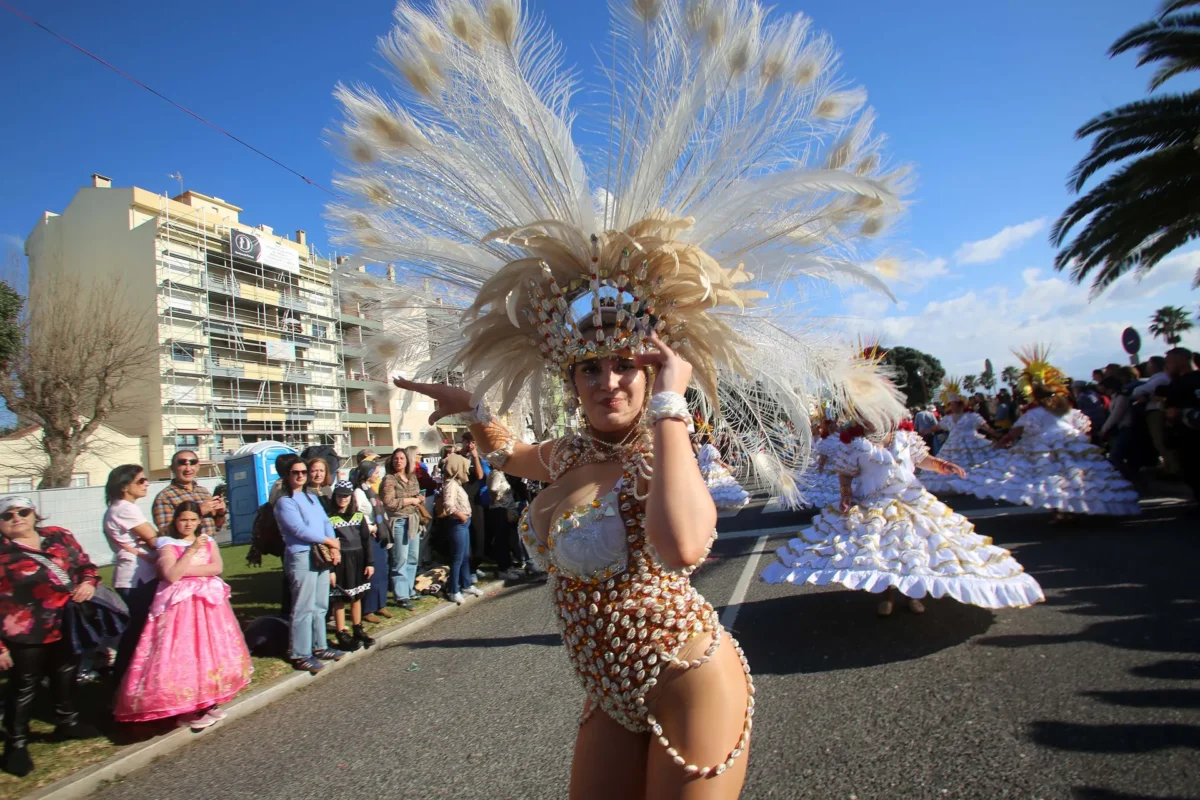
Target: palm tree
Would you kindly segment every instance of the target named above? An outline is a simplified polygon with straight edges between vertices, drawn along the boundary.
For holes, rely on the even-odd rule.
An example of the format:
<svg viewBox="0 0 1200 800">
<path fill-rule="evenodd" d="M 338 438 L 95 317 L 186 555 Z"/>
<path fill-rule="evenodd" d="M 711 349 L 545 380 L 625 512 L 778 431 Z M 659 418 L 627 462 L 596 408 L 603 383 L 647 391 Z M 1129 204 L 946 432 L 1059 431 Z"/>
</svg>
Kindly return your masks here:
<svg viewBox="0 0 1200 800">
<path fill-rule="evenodd" d="M 978 378 L 974 375 L 967 375 L 962 378 L 961 385 L 964 391 L 969 394 L 974 392 L 978 385 Z"/>
<path fill-rule="evenodd" d="M 1084 124 L 1075 134 L 1078 139 L 1096 135 L 1090 151 L 1069 176 L 1068 187 L 1078 194 L 1093 174 L 1137 155 L 1073 203 L 1054 224 L 1050 242 L 1060 249 L 1054 261 L 1057 271 L 1069 270 L 1073 280 L 1079 284 L 1091 275 L 1093 293 L 1098 293 L 1127 271 L 1148 272 L 1165 256 L 1200 234 L 1200 153 L 1200 90 L 1135 101 L 1104 113 Z M 1179 13 L 1190 7 L 1200 5 L 1200 0 L 1166 0 L 1156 18 L 1131 30 L 1115 42 L 1108 52 L 1111 57 L 1135 49 L 1141 50 L 1138 65 L 1159 63 L 1148 89 L 1153 92 L 1172 77 L 1200 68 L 1200 12 Z M 1082 228 L 1064 245 L 1069 233 L 1080 224 Z"/>
<path fill-rule="evenodd" d="M 1171 347 L 1177 346 L 1182 340 L 1182 333 L 1194 327 L 1188 311 L 1181 307 L 1173 306 L 1166 306 L 1157 310 L 1152 317 L 1149 330 L 1152 335 L 1161 337 Z"/>
<path fill-rule="evenodd" d="M 1017 383 L 1020 377 L 1020 371 L 1017 367 L 1009 365 L 1002 370 L 1001 377 L 1004 383 L 1009 387 L 1011 392 L 1015 393 Z"/>
<path fill-rule="evenodd" d="M 996 385 L 997 382 L 995 372 L 990 370 L 986 370 L 979 375 L 978 380 L 979 385 L 990 393 Z"/>
</svg>

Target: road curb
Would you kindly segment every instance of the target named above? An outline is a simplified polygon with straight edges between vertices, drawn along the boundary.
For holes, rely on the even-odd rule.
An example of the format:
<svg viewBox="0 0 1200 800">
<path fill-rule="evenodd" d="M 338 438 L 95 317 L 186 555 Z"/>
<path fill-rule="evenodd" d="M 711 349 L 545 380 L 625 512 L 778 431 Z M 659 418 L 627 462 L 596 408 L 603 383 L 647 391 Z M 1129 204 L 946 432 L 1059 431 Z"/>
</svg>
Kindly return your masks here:
<svg viewBox="0 0 1200 800">
<path fill-rule="evenodd" d="M 446 603 L 403 623 L 376 638 L 376 645 L 369 650 L 361 650 L 350 654 L 340 662 L 328 662 L 319 675 L 299 672 L 239 698 L 224 707 L 226 718 L 201 731 L 178 729 L 141 743 L 124 748 L 108 759 L 25 795 L 19 800 L 78 800 L 89 797 L 101 788 L 101 784 L 115 780 L 148 766 L 158 759 L 184 747 L 239 719 L 243 718 L 346 667 L 383 650 L 385 646 L 406 639 L 444 617 L 466 610 L 499 593 L 506 586 L 503 580 L 479 585 L 485 596 L 458 605 Z"/>
</svg>

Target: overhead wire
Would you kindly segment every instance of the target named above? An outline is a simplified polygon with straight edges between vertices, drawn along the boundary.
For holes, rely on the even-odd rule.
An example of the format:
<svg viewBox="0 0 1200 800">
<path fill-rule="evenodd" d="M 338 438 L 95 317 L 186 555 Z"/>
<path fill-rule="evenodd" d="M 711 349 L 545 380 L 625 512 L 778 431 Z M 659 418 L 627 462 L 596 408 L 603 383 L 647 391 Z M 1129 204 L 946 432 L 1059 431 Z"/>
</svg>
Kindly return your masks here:
<svg viewBox="0 0 1200 800">
<path fill-rule="evenodd" d="M 325 192 L 334 197 L 340 197 L 339 194 L 242 139 L 209 120 L 200 114 L 165 95 L 87 49 L 48 27 L 36 19 L 14 7 L 5 0 L 0 0 L 0 6 L 90 58 L 129 81 L 147 91 L 258 155 L 301 179 L 306 183 Z"/>
</svg>

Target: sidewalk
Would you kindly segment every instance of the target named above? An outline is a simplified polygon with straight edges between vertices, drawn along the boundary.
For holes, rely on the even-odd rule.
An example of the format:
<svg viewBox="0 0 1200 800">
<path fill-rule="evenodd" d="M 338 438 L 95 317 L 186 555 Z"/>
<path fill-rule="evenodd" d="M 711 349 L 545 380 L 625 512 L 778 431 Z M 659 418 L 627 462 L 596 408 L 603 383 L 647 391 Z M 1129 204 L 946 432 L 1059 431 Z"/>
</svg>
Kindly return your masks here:
<svg viewBox="0 0 1200 800">
<path fill-rule="evenodd" d="M 350 654 L 340 662 L 327 662 L 324 670 L 315 676 L 305 672 L 295 672 L 264 687 L 242 695 L 223 707 L 227 714 L 225 719 L 204 730 L 176 729 L 143 742 L 126 746 L 107 759 L 24 795 L 17 794 L 9 795 L 24 800 L 75 800 L 88 797 L 102 785 L 138 770 L 204 736 L 285 698 L 293 692 L 359 661 L 391 644 L 402 641 L 444 617 L 465 611 L 497 594 L 504 588 L 504 581 L 493 581 L 480 586 L 485 593 L 483 597 L 468 601 L 461 606 L 445 603 L 413 617 L 377 636 L 375 646 L 369 650 L 361 650 Z"/>
</svg>

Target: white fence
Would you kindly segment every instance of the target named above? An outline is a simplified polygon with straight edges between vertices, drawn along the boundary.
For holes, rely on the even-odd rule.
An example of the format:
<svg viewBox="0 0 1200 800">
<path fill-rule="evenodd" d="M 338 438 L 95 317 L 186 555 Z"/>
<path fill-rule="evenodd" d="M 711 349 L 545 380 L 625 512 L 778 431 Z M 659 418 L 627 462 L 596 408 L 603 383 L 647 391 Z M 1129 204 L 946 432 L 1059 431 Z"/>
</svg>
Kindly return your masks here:
<svg viewBox="0 0 1200 800">
<path fill-rule="evenodd" d="M 30 498 L 37 507 L 38 514 L 47 519 L 43 524 L 65 528 L 73 534 L 87 553 L 92 562 L 100 566 L 112 563 L 112 552 L 103 533 L 102 520 L 106 507 L 103 486 L 97 487 L 53 489 L 18 493 Z M 148 495 L 137 503 L 152 524 L 151 506 L 156 495 L 170 483 L 164 480 L 150 483 Z M 224 482 L 224 478 L 201 478 L 196 481 L 211 491 L 218 485 Z"/>
</svg>

